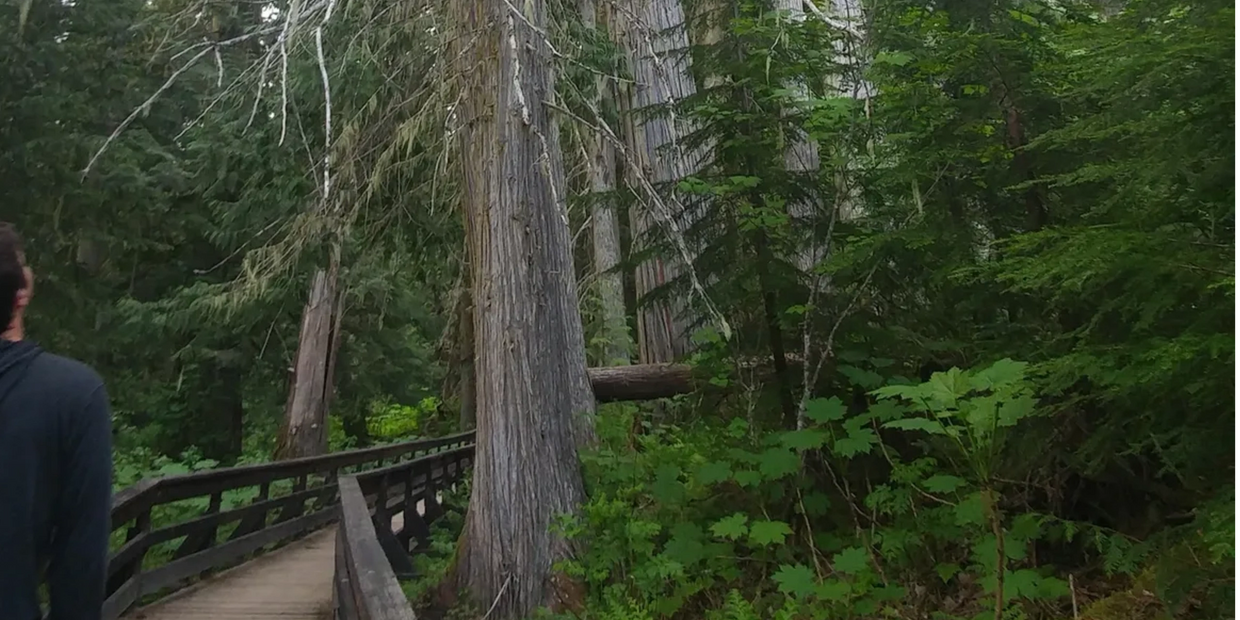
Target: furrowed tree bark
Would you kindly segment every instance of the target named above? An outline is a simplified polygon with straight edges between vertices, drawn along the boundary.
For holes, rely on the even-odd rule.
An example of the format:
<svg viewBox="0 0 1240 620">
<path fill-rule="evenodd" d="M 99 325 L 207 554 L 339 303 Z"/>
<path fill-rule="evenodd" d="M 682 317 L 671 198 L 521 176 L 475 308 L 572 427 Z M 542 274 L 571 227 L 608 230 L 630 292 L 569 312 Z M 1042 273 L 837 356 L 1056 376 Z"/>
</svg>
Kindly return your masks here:
<svg viewBox="0 0 1240 620">
<path fill-rule="evenodd" d="M 546 1 L 458 0 L 452 3 L 453 21 L 462 31 L 453 39 L 464 48 L 456 55 L 465 90 L 459 112 L 464 184 L 463 198 L 473 290 L 477 435 L 472 494 L 454 573 L 457 581 L 487 611 L 490 620 L 516 620 L 543 605 L 562 610 L 577 607 L 583 596 L 575 583 L 552 569 L 554 564 L 573 555 L 571 543 L 551 531 L 557 515 L 577 512 L 585 494 L 575 445 L 591 441 L 594 403 L 588 379 L 565 197 L 565 183 L 557 130 L 549 112 L 553 56 L 543 36 L 549 22 Z"/>
<path fill-rule="evenodd" d="M 607 343 L 604 349 L 604 362 L 610 364 L 627 364 L 630 360 L 631 340 L 627 323 L 623 289 L 623 276 L 615 269 L 621 260 L 620 227 L 614 202 L 610 196 L 616 186 L 616 146 L 597 130 L 587 141 L 592 195 L 591 209 L 593 258 L 596 284 L 602 312 L 602 337 Z M 614 89 L 611 79 L 601 75 L 595 79 L 596 95 L 593 107 L 601 116 L 608 107 L 605 103 L 614 101 Z M 594 0 L 580 0 L 581 19 L 588 29 L 596 29 L 599 17 Z"/>
<path fill-rule="evenodd" d="M 615 27 L 612 31 L 626 51 L 635 82 L 627 86 L 621 96 L 627 112 L 626 132 L 631 156 L 640 172 L 662 195 L 662 202 L 670 212 L 665 215 L 677 221 L 680 232 L 684 231 L 697 220 L 704 205 L 701 200 L 678 194 L 666 187 L 700 170 L 710 149 L 689 149 L 684 143 L 692 128 L 685 120 L 668 113 L 652 109 L 682 100 L 697 93 L 687 55 L 688 45 L 684 13 L 680 0 L 620 0 L 614 3 Z M 643 298 L 657 288 L 675 279 L 687 267 L 681 257 L 674 255 L 666 258 L 653 258 L 636 267 L 635 280 L 639 305 L 637 338 L 640 360 L 644 363 L 669 362 L 685 355 L 690 349 L 686 305 L 682 297 L 676 295 L 668 302 L 642 302 Z M 653 196 L 642 196 L 641 181 L 630 178 L 631 183 L 648 207 L 629 209 L 635 246 L 648 240 L 657 221 L 650 211 L 661 208 Z M 663 230 L 664 234 L 675 235 L 672 230 Z M 631 178 L 636 173 L 627 167 Z"/>
<path fill-rule="evenodd" d="M 460 430 L 464 431 L 476 428 L 475 343 L 473 325 L 474 317 L 472 299 L 469 289 L 463 290 L 457 319 L 459 323 L 459 330 L 458 358 L 460 378 L 459 388 L 460 402 Z"/>
<path fill-rule="evenodd" d="M 339 303 L 338 277 L 340 258 L 338 245 L 334 245 L 330 253 L 328 268 L 315 271 L 303 315 L 282 435 L 277 445 L 276 458 L 285 459 L 324 454 L 327 450 L 328 429 L 327 413 L 334 386 L 334 355 L 338 343 Z"/>
</svg>

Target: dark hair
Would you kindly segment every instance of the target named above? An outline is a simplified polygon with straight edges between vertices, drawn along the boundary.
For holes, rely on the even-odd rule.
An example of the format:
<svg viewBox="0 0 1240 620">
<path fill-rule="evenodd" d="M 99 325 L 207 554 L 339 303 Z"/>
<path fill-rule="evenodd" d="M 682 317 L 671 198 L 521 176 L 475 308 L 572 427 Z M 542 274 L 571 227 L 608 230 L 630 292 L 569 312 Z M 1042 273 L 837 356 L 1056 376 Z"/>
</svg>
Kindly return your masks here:
<svg viewBox="0 0 1240 620">
<path fill-rule="evenodd" d="M 17 294 L 19 290 L 23 289 L 26 285 L 23 267 L 23 247 L 22 240 L 16 229 L 12 224 L 0 222 L 0 331 L 6 329 L 12 320 Z"/>
</svg>

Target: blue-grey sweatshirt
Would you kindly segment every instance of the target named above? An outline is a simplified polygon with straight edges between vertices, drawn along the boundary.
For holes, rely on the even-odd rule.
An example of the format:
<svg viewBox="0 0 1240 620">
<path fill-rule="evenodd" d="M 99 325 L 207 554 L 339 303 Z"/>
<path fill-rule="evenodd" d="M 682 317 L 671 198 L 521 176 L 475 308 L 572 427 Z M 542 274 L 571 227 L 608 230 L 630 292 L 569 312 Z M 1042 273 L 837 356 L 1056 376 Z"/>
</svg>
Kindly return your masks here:
<svg viewBox="0 0 1240 620">
<path fill-rule="evenodd" d="M 34 620 L 40 617 L 38 587 L 45 568 L 50 597 L 49 620 L 99 620 L 105 589 L 111 502 L 111 418 L 107 395 L 99 374 L 80 362 L 43 352 L 35 343 L 0 341 L 0 620 Z"/>
</svg>

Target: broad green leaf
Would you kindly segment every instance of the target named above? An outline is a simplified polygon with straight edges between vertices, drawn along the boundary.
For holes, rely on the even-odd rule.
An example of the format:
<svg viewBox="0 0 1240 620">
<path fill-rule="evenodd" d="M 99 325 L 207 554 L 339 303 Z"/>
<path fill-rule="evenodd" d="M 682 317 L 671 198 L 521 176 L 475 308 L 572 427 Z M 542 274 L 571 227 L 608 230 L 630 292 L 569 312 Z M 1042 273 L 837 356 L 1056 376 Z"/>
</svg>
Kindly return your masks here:
<svg viewBox="0 0 1240 620">
<path fill-rule="evenodd" d="M 795 450 L 811 450 L 820 448 L 826 444 L 828 437 L 826 433 L 822 431 L 814 429 L 801 429 L 780 434 L 780 441 L 785 447 Z"/>
<path fill-rule="evenodd" d="M 783 565 L 770 577 L 777 585 L 780 592 L 799 598 L 804 598 L 814 593 L 815 589 L 816 576 L 812 570 L 802 564 Z"/>
<path fill-rule="evenodd" d="M 988 436 L 995 425 L 998 402 L 998 396 L 993 395 L 975 397 L 968 400 L 964 410 L 965 417 L 970 427 L 974 433 L 982 437 Z"/>
<path fill-rule="evenodd" d="M 1022 419 L 1029 416 L 1034 413 L 1036 405 L 1035 401 L 1032 396 L 1024 394 L 1010 400 L 1004 401 L 1000 404 L 998 416 L 998 426 L 1003 427 L 1008 427 L 1013 426 Z"/>
<path fill-rule="evenodd" d="M 958 368 L 953 367 L 947 371 L 933 373 L 930 380 L 926 384 L 927 389 L 926 396 L 935 406 L 943 408 L 955 408 L 957 398 L 967 395 L 970 389 L 967 376 Z"/>
<path fill-rule="evenodd" d="M 832 579 L 823 582 L 815 590 L 815 594 L 820 600 L 832 602 L 841 602 L 847 600 L 851 590 L 849 583 L 841 580 Z"/>
<path fill-rule="evenodd" d="M 833 556 L 832 563 L 834 569 L 843 573 L 851 575 L 855 575 L 869 569 L 870 558 L 866 550 L 861 547 L 851 547 L 843 550 Z"/>
<path fill-rule="evenodd" d="M 758 471 L 750 470 L 741 470 L 733 473 L 733 479 L 742 487 L 750 487 L 758 485 L 762 480 L 762 475 Z"/>
<path fill-rule="evenodd" d="M 704 546 L 699 536 L 684 532 L 678 532 L 674 530 L 672 536 L 665 545 L 663 554 L 668 558 L 684 566 L 692 565 L 704 558 Z"/>
<path fill-rule="evenodd" d="M 1022 381 L 1025 377 L 1025 371 L 1028 365 L 1026 362 L 1017 362 L 1007 358 L 995 362 L 989 367 L 973 373 L 969 380 L 970 388 L 978 390 L 993 390 L 998 387 Z"/>
<path fill-rule="evenodd" d="M 871 405 L 868 410 L 869 415 L 879 422 L 884 422 L 901 418 L 907 412 L 907 408 L 892 398 L 884 400 L 880 400 Z"/>
<path fill-rule="evenodd" d="M 696 480 L 701 484 L 706 485 L 710 485 L 725 481 L 732 477 L 732 471 L 729 463 L 725 461 L 713 461 L 700 466 L 696 475 Z"/>
<path fill-rule="evenodd" d="M 767 450 L 761 455 L 760 472 L 767 480 L 775 480 L 796 472 L 800 469 L 800 458 L 796 453 L 784 448 L 772 448 Z"/>
<path fill-rule="evenodd" d="M 655 479 L 651 485 L 651 492 L 655 499 L 664 504 L 672 504 L 681 501 L 684 496 L 684 485 L 679 479 L 681 471 L 676 465 L 664 464 L 656 468 Z"/>
<path fill-rule="evenodd" d="M 883 377 L 875 372 L 848 365 L 842 365 L 838 367 L 838 371 L 842 374 L 853 384 L 867 390 L 875 389 L 883 385 Z"/>
<path fill-rule="evenodd" d="M 918 430 L 937 435 L 947 435 L 948 431 L 943 424 L 937 421 L 921 417 L 912 417 L 889 422 L 883 425 L 884 428 L 892 428 L 909 431 Z"/>
<path fill-rule="evenodd" d="M 1019 541 L 1028 541 L 1037 537 L 1041 530 L 1041 526 L 1043 521 L 1043 517 L 1036 513 L 1024 513 L 1014 518 L 1010 527 L 1008 536 L 1012 539 Z"/>
<path fill-rule="evenodd" d="M 781 521 L 755 521 L 750 527 L 749 540 L 752 544 L 760 546 L 767 546 L 773 544 L 783 544 L 787 535 L 791 535 L 792 531 L 788 524 Z"/>
<path fill-rule="evenodd" d="M 943 474 L 939 474 L 927 478 L 922 484 L 928 492 L 935 493 L 950 493 L 967 484 L 965 480 L 955 476 Z"/>
<path fill-rule="evenodd" d="M 733 418 L 733 420 L 729 423 L 727 431 L 729 436 L 736 438 L 742 437 L 748 432 L 749 426 L 747 421 L 743 418 Z"/>
<path fill-rule="evenodd" d="M 711 526 L 711 531 L 715 536 L 732 540 L 736 540 L 748 533 L 749 529 L 746 524 L 748 520 L 747 515 L 738 512 L 728 517 L 723 518 Z"/>
<path fill-rule="evenodd" d="M 1040 593 L 1042 577 L 1036 571 L 1029 569 L 1020 569 L 1006 573 L 1004 581 L 1004 596 L 1009 600 L 1017 598 L 1036 599 Z"/>
<path fill-rule="evenodd" d="M 1047 599 L 1054 599 L 1066 597 L 1071 594 L 1071 589 L 1069 583 L 1063 580 L 1053 576 L 1047 576 L 1040 579 L 1039 586 L 1038 598 Z"/>
<path fill-rule="evenodd" d="M 960 572 L 960 565 L 953 563 L 940 563 L 934 567 L 935 572 L 944 583 L 950 581 L 954 576 Z"/>
<path fill-rule="evenodd" d="M 823 424 L 833 421 L 837 421 L 843 418 L 846 412 L 846 407 L 842 401 L 837 397 L 833 397 L 826 399 L 812 399 L 806 403 L 806 413 L 808 417 L 818 423 Z"/>
<path fill-rule="evenodd" d="M 873 58 L 873 63 L 878 64 L 888 64 L 896 66 L 905 66 L 913 60 L 913 56 L 905 52 L 897 51 L 881 51 Z"/>
<path fill-rule="evenodd" d="M 871 391 L 870 394 L 879 399 L 883 399 L 900 398 L 910 400 L 917 398 L 920 393 L 920 386 L 914 385 L 888 385 Z"/>
<path fill-rule="evenodd" d="M 957 525 L 978 525 L 985 522 L 984 503 L 980 492 L 976 492 L 969 495 L 957 504 L 954 509 L 955 521 Z"/>
<path fill-rule="evenodd" d="M 860 429 L 836 441 L 832 451 L 839 456 L 846 458 L 850 458 L 859 454 L 867 454 L 877 442 L 876 436 L 872 430 L 868 429 Z"/>
</svg>

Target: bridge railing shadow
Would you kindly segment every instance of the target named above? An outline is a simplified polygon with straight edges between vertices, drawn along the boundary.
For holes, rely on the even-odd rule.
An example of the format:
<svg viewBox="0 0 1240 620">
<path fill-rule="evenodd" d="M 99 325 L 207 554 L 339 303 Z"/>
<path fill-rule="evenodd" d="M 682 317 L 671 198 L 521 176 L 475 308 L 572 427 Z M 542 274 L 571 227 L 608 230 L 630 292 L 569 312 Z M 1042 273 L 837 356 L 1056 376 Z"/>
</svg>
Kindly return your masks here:
<svg viewBox="0 0 1240 620">
<path fill-rule="evenodd" d="M 428 457 L 458 453 L 466 446 L 472 455 L 473 432 L 297 459 L 142 480 L 113 496 L 112 527 L 115 536 L 123 536 L 123 541 L 110 556 L 104 619 L 114 620 L 144 597 L 179 587 L 214 570 L 236 566 L 268 548 L 321 528 L 339 518 L 340 481 L 360 472 L 398 470 Z M 173 511 L 176 516 L 169 522 L 166 509 L 189 500 L 205 508 Z M 171 553 L 150 553 L 154 549 L 167 550 Z"/>
<path fill-rule="evenodd" d="M 336 620 L 415 620 L 414 612 L 397 578 L 414 575 L 411 554 L 425 550 L 430 544 L 430 524 L 444 514 L 438 493 L 455 485 L 462 479 L 473 461 L 475 446 L 471 443 L 408 461 L 340 478 L 341 523 L 337 533 L 334 600 Z M 402 525 L 393 528 L 393 516 L 402 514 Z"/>
</svg>

